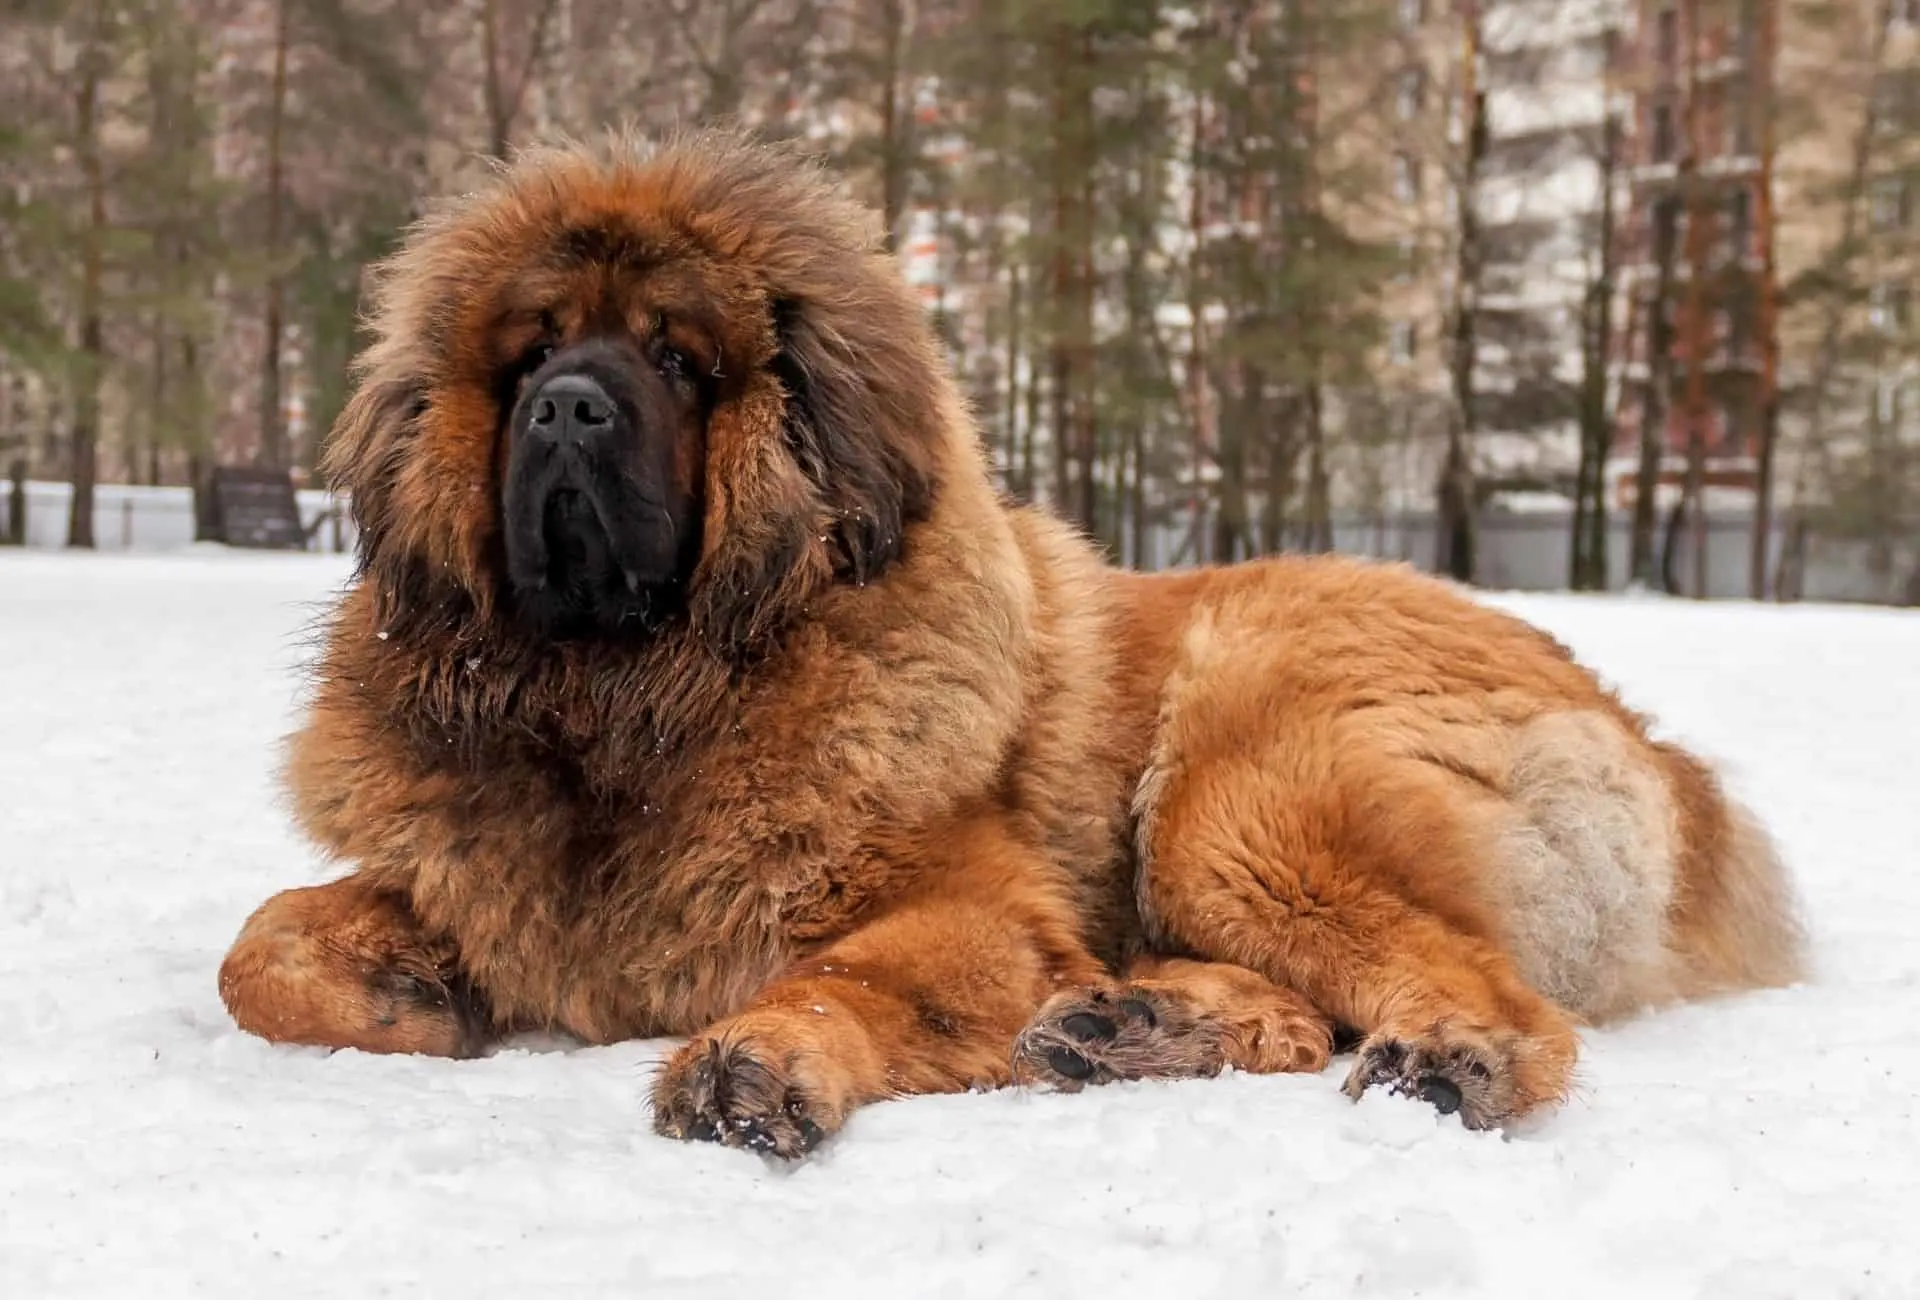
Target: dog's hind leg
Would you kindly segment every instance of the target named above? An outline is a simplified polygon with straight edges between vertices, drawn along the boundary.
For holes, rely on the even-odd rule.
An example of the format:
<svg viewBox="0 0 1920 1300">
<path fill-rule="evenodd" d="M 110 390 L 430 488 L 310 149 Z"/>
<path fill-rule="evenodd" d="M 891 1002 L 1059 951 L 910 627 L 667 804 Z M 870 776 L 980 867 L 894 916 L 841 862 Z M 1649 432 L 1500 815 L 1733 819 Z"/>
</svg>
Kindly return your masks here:
<svg viewBox="0 0 1920 1300">
<path fill-rule="evenodd" d="M 460 975 L 451 945 L 424 937 L 403 897 L 377 889 L 356 875 L 323 885 L 287 890 L 269 899 L 250 916 L 220 967 L 218 991 L 240 1028 L 272 1041 L 386 1053 L 413 1053 L 450 1057 L 473 1057 L 485 1046 L 489 1036 L 483 1000 Z"/>
<path fill-rule="evenodd" d="M 1250 759 L 1203 761 L 1154 786 L 1141 823 L 1140 897 L 1144 919 L 1164 946 L 1247 967 L 1301 994 L 1324 1014 L 1366 1036 L 1346 1087 L 1353 1096 L 1376 1084 L 1424 1098 L 1475 1128 L 1491 1127 L 1566 1098 L 1579 1049 L 1574 1019 L 1532 988 L 1490 934 L 1472 927 L 1465 895 L 1444 885 L 1473 879 L 1472 840 L 1456 833 L 1457 797 L 1393 781 L 1389 767 L 1361 794 L 1311 770 L 1256 751 Z"/>
</svg>

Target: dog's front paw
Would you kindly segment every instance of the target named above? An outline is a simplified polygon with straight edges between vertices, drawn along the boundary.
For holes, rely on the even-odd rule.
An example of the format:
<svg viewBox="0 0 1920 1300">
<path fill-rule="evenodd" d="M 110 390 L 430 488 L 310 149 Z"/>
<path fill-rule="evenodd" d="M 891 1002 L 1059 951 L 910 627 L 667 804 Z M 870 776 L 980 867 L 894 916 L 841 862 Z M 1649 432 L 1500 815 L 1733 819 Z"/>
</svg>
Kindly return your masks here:
<svg viewBox="0 0 1920 1300">
<path fill-rule="evenodd" d="M 667 1061 L 655 1083 L 652 1098 L 655 1130 L 663 1135 L 690 1141 L 713 1141 L 787 1159 L 802 1157 L 839 1129 L 849 1108 L 845 1081 L 831 1064 L 797 1044 L 783 1043 L 778 1032 L 757 1032 L 721 1027 L 693 1039 Z"/>
</svg>

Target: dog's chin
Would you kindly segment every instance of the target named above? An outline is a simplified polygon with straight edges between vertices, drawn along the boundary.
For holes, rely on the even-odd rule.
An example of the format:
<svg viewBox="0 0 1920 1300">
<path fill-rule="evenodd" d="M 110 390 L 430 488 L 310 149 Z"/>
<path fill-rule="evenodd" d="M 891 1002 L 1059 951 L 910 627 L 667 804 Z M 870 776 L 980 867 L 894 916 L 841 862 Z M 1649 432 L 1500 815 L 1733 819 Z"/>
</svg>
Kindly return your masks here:
<svg viewBox="0 0 1920 1300">
<path fill-rule="evenodd" d="M 614 537 L 609 534 L 598 511 L 582 494 L 560 491 L 546 503 L 535 533 L 507 537 L 508 585 L 516 618 L 534 636 L 556 642 L 588 639 L 645 640 L 657 635 L 684 607 L 684 578 L 676 570 L 672 537 Z"/>
<path fill-rule="evenodd" d="M 596 640 L 627 643 L 642 643 L 657 637 L 685 608 L 683 588 L 674 582 L 644 583 L 629 589 L 621 575 L 585 573 L 571 576 L 564 585 L 527 586 L 512 583 L 513 612 L 523 629 L 537 639 L 557 643 Z"/>
</svg>

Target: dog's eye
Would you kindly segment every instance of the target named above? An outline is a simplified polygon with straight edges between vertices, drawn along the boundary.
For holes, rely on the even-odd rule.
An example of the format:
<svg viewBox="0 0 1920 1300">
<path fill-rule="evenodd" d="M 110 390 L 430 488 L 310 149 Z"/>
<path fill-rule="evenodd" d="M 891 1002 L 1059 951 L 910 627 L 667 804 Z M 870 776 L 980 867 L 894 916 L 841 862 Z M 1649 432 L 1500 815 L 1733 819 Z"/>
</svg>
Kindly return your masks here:
<svg viewBox="0 0 1920 1300">
<path fill-rule="evenodd" d="M 658 364 L 662 374 L 670 380 L 685 381 L 692 376 L 692 368 L 691 361 L 683 351 L 671 346 L 665 346 L 661 350 Z"/>
<path fill-rule="evenodd" d="M 513 365 L 510 372 L 511 386 L 514 392 L 522 390 L 531 376 L 535 373 L 551 358 L 556 349 L 551 343 L 540 343 L 527 350 Z"/>
</svg>

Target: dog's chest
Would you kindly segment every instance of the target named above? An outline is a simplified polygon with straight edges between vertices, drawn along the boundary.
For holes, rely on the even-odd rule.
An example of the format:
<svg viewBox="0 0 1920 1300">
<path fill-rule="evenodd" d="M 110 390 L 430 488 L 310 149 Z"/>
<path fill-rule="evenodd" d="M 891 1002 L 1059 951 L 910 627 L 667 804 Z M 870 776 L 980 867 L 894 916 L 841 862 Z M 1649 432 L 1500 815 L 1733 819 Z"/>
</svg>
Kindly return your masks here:
<svg viewBox="0 0 1920 1300">
<path fill-rule="evenodd" d="M 572 809 L 562 816 L 549 804 L 539 817 L 515 817 L 513 836 L 472 838 L 447 855 L 423 855 L 413 886 L 415 908 L 430 926 L 454 937 L 468 973 L 486 994 L 500 1025 L 561 1029 L 593 1042 L 692 1032 L 739 1009 L 789 962 L 843 931 L 872 890 L 844 864 L 860 861 L 858 853 L 829 856 L 840 837 L 788 822 L 778 834 L 766 833 L 779 810 L 736 798 L 714 802 L 684 798 L 675 814 L 642 800 L 611 822 L 601 810 Z"/>
</svg>

